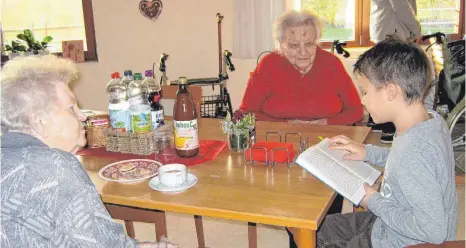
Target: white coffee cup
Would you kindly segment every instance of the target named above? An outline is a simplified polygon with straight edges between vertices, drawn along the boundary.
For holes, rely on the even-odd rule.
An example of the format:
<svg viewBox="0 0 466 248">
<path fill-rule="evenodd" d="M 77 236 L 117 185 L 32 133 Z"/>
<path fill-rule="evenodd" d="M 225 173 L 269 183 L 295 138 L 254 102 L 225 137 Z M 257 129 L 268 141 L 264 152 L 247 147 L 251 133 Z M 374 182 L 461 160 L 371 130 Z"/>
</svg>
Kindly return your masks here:
<svg viewBox="0 0 466 248">
<path fill-rule="evenodd" d="M 167 164 L 160 167 L 158 176 L 161 184 L 166 187 L 171 188 L 175 188 L 180 186 L 185 183 L 187 179 L 187 175 L 188 171 L 186 166 L 182 164 Z"/>
</svg>

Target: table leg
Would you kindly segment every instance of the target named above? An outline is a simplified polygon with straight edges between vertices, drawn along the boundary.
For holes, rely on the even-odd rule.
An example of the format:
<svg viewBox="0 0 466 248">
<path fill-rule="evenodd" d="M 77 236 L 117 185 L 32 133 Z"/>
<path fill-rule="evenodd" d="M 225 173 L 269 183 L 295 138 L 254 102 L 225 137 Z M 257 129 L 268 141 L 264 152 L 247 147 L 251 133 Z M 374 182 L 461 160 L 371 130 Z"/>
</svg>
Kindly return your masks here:
<svg viewBox="0 0 466 248">
<path fill-rule="evenodd" d="M 316 231 L 314 230 L 299 228 L 288 228 L 293 234 L 293 235 L 295 242 L 299 248 L 315 248 L 316 246 Z"/>
<path fill-rule="evenodd" d="M 256 223 L 248 222 L 248 238 L 249 248 L 257 248 L 257 228 Z"/>
<path fill-rule="evenodd" d="M 130 221 L 124 220 L 125 226 L 127 233 L 128 236 L 134 239 L 135 237 L 135 233 L 133 223 L 134 222 Z"/>
<path fill-rule="evenodd" d="M 197 237 L 198 239 L 198 247 L 201 248 L 206 248 L 205 243 L 203 228 L 203 223 L 202 216 L 196 215 L 194 215 L 195 224 Z"/>
<path fill-rule="evenodd" d="M 166 219 L 165 212 L 163 211 L 155 211 L 155 215 L 156 221 L 155 220 L 156 234 L 156 240 L 159 241 L 163 238 L 161 237 L 167 237 L 167 232 Z"/>
</svg>

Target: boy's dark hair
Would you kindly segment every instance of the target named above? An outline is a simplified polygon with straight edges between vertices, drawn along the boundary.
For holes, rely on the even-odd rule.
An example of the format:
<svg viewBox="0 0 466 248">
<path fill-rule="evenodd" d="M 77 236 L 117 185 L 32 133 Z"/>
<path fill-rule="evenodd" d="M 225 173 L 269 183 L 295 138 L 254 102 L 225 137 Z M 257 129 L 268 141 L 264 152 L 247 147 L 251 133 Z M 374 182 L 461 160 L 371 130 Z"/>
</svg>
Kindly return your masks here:
<svg viewBox="0 0 466 248">
<path fill-rule="evenodd" d="M 422 102 L 430 87 L 432 78 L 430 63 L 424 51 L 418 45 L 405 42 L 395 38 L 390 38 L 376 44 L 375 46 L 360 55 L 354 66 L 353 72 L 359 74 L 366 76 L 376 89 L 381 89 L 392 83 L 397 85 L 403 90 L 405 101 L 409 104 L 416 102 Z"/>
</svg>

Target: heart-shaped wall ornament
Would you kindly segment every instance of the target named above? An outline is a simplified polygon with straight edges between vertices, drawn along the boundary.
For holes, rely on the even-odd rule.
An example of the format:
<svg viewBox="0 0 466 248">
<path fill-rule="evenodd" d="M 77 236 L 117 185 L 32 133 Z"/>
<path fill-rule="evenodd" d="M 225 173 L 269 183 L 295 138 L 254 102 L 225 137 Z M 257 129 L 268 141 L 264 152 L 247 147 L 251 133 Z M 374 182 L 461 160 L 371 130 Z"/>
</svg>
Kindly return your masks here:
<svg viewBox="0 0 466 248">
<path fill-rule="evenodd" d="M 161 0 L 141 0 L 139 4 L 139 9 L 142 15 L 149 19 L 153 21 L 155 21 L 161 13 L 163 8 L 163 4 Z"/>
</svg>

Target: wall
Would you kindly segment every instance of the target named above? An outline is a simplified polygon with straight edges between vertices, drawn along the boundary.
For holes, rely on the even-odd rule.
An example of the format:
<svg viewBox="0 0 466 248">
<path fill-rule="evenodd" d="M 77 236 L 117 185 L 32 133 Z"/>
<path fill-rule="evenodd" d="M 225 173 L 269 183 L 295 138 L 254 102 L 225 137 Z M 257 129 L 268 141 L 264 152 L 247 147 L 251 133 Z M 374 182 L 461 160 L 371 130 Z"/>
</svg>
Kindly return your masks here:
<svg viewBox="0 0 466 248">
<path fill-rule="evenodd" d="M 72 86 L 82 108 L 89 109 L 106 110 L 107 106 L 105 87 L 110 78 L 110 74 L 115 71 L 122 73 L 125 69 L 131 69 L 135 72 L 142 72 L 152 67 L 152 63 L 158 60 L 162 52 L 168 53 L 170 56 L 167 62 L 167 76 L 173 80 L 180 76 L 195 77 L 214 77 L 218 75 L 218 58 L 216 13 L 220 11 L 225 17 L 222 24 L 223 40 L 223 49 L 232 50 L 233 0 L 216 1 L 212 0 L 177 0 L 163 1 L 164 7 L 159 19 L 154 22 L 142 16 L 138 9 L 138 1 L 115 0 L 111 1 L 93 1 L 95 27 L 99 62 L 87 62 L 79 64 L 81 75 L 80 80 Z M 233 107 L 236 109 L 239 105 L 246 86 L 250 71 L 254 70 L 256 63 L 256 59 L 240 60 L 232 58 L 237 71 L 229 73 L 228 89 L 231 95 Z M 345 60 L 345 66 L 350 70 L 354 59 Z M 211 87 L 204 87 L 204 95 L 211 94 Z"/>
</svg>

